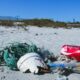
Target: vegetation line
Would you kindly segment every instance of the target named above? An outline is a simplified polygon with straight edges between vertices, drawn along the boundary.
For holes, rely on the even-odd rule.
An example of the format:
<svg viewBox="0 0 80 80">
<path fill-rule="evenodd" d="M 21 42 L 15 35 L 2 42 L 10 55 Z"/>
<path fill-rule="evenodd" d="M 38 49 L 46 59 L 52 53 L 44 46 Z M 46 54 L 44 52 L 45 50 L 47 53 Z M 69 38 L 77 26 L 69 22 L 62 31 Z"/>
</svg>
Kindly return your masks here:
<svg viewBox="0 0 80 80">
<path fill-rule="evenodd" d="M 0 25 L 3 26 L 10 26 L 8 27 L 17 26 L 22 26 L 20 27 L 31 25 L 32 26 L 36 26 L 43 27 L 43 26 L 57 28 L 59 27 L 64 28 L 72 28 L 72 27 L 76 28 L 80 28 L 80 23 L 78 22 L 66 22 L 56 21 L 49 19 L 20 19 L 22 20 L 16 19 L 18 20 L 0 20 Z"/>
</svg>

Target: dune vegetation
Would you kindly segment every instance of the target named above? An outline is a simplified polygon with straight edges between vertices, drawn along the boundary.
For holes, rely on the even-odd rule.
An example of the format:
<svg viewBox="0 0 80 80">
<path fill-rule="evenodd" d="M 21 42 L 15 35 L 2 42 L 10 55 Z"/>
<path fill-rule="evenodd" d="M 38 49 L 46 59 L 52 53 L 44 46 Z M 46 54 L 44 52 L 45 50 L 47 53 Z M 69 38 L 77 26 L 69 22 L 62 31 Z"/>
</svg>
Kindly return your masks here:
<svg viewBox="0 0 80 80">
<path fill-rule="evenodd" d="M 76 28 L 80 28 L 80 22 L 67 22 L 55 21 L 51 19 L 39 19 L 35 18 L 37 19 L 22 19 L 18 20 L 20 19 L 12 20 L 0 20 L 0 25 L 3 26 L 11 26 L 9 27 L 14 26 L 29 26 L 27 25 L 34 26 L 43 27 L 43 26 L 57 28 L 61 28 L 59 27 L 64 28 L 72 28 L 72 27 Z"/>
</svg>

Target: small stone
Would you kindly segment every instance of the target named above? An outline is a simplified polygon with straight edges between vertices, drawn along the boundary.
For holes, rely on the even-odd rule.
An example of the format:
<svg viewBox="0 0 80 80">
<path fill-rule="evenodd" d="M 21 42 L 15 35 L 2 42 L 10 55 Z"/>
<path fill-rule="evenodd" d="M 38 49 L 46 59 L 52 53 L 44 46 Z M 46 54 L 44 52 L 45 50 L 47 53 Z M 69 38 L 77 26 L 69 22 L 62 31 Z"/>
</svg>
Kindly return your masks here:
<svg viewBox="0 0 80 80">
<path fill-rule="evenodd" d="M 38 36 L 38 33 L 34 34 L 37 36 Z"/>
</svg>

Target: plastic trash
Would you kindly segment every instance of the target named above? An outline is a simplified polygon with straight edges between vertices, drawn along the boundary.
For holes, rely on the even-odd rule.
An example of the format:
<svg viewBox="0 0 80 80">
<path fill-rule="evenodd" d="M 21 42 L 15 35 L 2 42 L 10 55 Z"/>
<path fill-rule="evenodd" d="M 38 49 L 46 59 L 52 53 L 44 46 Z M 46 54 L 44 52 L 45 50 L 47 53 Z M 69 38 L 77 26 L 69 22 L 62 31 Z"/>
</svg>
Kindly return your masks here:
<svg viewBox="0 0 80 80">
<path fill-rule="evenodd" d="M 1 57 L 2 59 L 3 57 L 3 59 L 7 65 L 9 68 L 10 66 L 10 69 L 14 70 L 14 68 L 17 68 L 17 62 L 21 56 L 22 56 L 27 53 L 32 52 L 36 52 L 37 50 L 36 44 L 35 46 L 34 44 L 30 45 L 26 43 L 15 43 L 11 44 L 10 46 L 8 46 L 1 51 L 3 54 Z"/>
<path fill-rule="evenodd" d="M 54 80 L 68 80 L 68 78 L 67 77 L 62 75 L 58 75 L 56 79 Z"/>
<path fill-rule="evenodd" d="M 10 69 L 16 69 L 17 67 L 16 62 L 17 64 L 16 59 L 13 53 L 11 56 L 8 52 L 8 50 L 4 50 L 4 54 L 3 58 L 4 56 L 4 60 L 6 63 L 8 67 L 9 65 Z"/>
<path fill-rule="evenodd" d="M 77 61 L 80 61 L 80 46 L 68 45 L 63 45 L 61 50 L 61 54 L 67 56 L 69 58 L 73 59 Z"/>
<path fill-rule="evenodd" d="M 47 68 L 47 66 L 44 62 L 42 58 L 36 53 L 28 53 L 26 54 L 19 59 L 17 63 L 17 65 L 18 69 L 22 72 L 26 72 L 28 70 L 33 73 L 38 73 L 39 71 L 39 67 L 43 68 Z"/>
<path fill-rule="evenodd" d="M 41 59 L 45 61 L 45 58 L 49 59 L 47 57 L 51 55 L 51 53 L 47 50 L 40 48 L 39 48 L 35 45 L 32 43 L 33 44 L 21 43 L 11 43 L 11 45 L 7 46 L 2 50 L 0 52 L 0 61 L 3 62 L 5 61 L 4 65 L 5 64 L 7 64 L 8 68 L 9 66 L 11 70 L 12 69 L 16 67 L 17 66 L 17 62 L 22 56 L 26 54 L 30 53 L 34 52 L 32 53 L 37 53 L 41 58 Z"/>
</svg>

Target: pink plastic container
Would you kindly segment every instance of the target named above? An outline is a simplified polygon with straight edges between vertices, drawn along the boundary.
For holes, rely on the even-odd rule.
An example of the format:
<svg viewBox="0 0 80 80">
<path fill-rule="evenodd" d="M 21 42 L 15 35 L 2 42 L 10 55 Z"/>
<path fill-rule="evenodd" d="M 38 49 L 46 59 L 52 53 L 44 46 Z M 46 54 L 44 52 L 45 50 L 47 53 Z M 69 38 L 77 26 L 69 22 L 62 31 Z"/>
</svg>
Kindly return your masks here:
<svg viewBox="0 0 80 80">
<path fill-rule="evenodd" d="M 61 54 L 73 59 L 77 60 L 75 61 L 80 61 L 80 46 L 68 45 L 63 45 L 61 49 Z"/>
</svg>

